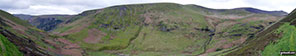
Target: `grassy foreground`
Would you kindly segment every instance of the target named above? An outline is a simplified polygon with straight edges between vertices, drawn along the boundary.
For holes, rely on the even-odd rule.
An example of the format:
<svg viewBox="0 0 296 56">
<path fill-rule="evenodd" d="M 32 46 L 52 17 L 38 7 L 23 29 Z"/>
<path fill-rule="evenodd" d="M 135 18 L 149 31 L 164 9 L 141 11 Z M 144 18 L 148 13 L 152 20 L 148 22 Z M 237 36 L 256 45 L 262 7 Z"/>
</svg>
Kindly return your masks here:
<svg viewBox="0 0 296 56">
<path fill-rule="evenodd" d="M 280 39 L 276 42 L 271 43 L 270 45 L 266 46 L 264 50 L 261 54 L 263 56 L 281 56 L 279 52 L 282 51 L 296 51 L 296 44 L 295 46 L 296 40 L 296 27 L 294 25 L 290 25 L 287 23 L 285 24 L 279 28 L 276 32 L 277 33 L 283 33 L 281 39 Z"/>
<path fill-rule="evenodd" d="M 7 38 L 0 34 L 0 49 L 1 47 L 0 52 L 0 56 L 23 56 L 23 54 L 18 50 L 17 46 L 16 46 L 7 39 Z"/>
</svg>

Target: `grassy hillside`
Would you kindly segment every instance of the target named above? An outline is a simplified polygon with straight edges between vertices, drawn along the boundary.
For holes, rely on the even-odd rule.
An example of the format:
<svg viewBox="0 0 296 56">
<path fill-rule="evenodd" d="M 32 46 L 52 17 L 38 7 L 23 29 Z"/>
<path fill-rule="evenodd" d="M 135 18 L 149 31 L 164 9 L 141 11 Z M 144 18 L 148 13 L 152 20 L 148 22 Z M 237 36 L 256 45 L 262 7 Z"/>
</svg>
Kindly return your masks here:
<svg viewBox="0 0 296 56">
<path fill-rule="evenodd" d="M 0 51 L 0 55 L 3 56 L 23 56 L 23 54 L 19 51 L 17 46 L 16 46 L 7 39 L 7 38 L 0 34 L 0 47 L 1 47 Z"/>
<path fill-rule="evenodd" d="M 0 29 L 1 33 L 0 31 L 3 41 L 1 42 L 6 43 L 8 43 L 5 39 L 9 39 L 8 40 L 13 43 L 10 43 L 6 46 L 7 45 L 1 45 L 6 47 L 11 46 L 13 48 L 2 48 L 2 50 L 12 50 L 9 52 L 12 52 L 18 49 L 19 50 L 23 52 L 30 52 L 25 54 L 26 55 L 47 55 L 45 54 L 44 54 L 44 50 L 37 47 L 35 46 L 42 46 L 42 48 L 48 47 L 50 46 L 46 46 L 46 44 L 40 39 L 46 36 L 43 31 L 33 27 L 26 21 L 22 21 L 24 20 L 19 19 L 8 13 L 1 10 L 0 11 L 0 20 L 1 22 Z M 11 53 L 14 55 L 21 55 L 17 50 L 15 53 Z M 16 48 L 14 45 L 18 46 L 20 48 Z M 11 54 L 4 54 L 9 56 Z M 32 39 L 34 40 L 31 40 Z"/>
<path fill-rule="evenodd" d="M 283 35 L 277 40 L 279 41 L 272 42 L 264 48 L 264 49 L 261 54 L 261 55 L 266 56 L 270 56 L 275 55 L 280 56 L 280 53 L 278 52 L 283 51 L 296 51 L 296 47 L 295 44 L 292 44 L 296 42 L 295 36 L 296 34 L 296 30 L 295 25 L 290 25 L 289 23 L 285 23 L 284 25 L 279 28 L 276 32 L 276 33 L 281 34 Z"/>
<path fill-rule="evenodd" d="M 12 15 L 4 11 L 0 10 L 0 13 L 2 17 L 9 18 L 9 20 L 13 21 L 14 22 L 23 26 L 29 26 L 31 25 L 27 23 L 29 22 L 16 18 L 18 17 L 15 17 Z"/>
<path fill-rule="evenodd" d="M 199 7 L 195 5 L 183 5 L 171 3 L 154 3 L 152 4 L 143 4 L 121 5 L 109 7 L 103 9 L 97 10 L 92 10 L 85 12 L 83 16 L 77 16 L 74 20 L 70 19 L 69 23 L 63 23 L 56 29 L 51 33 L 61 36 L 61 38 L 68 40 L 73 43 L 77 43 L 82 48 L 86 51 L 87 55 L 93 55 L 96 53 L 100 54 L 104 53 L 111 54 L 134 55 L 145 55 L 149 54 L 162 55 L 206 55 L 206 54 L 218 51 L 224 51 L 228 49 L 238 45 L 245 41 L 249 36 L 253 36 L 257 33 L 261 31 L 267 26 L 271 24 L 283 16 L 275 16 L 267 14 L 262 14 L 254 13 L 243 10 L 229 10 L 225 9 L 221 10 L 212 9 Z"/>
<path fill-rule="evenodd" d="M 230 56 L 237 55 L 245 55 L 247 56 L 254 55 L 271 56 L 269 55 L 281 56 L 279 52 L 282 51 L 295 51 L 294 41 L 295 29 L 295 18 L 296 12 L 295 10 L 292 12 L 286 17 L 280 20 L 274 24 L 265 29 L 261 32 L 257 34 L 256 34 L 254 38 L 249 38 L 248 41 L 244 42 L 245 43 L 241 45 L 237 48 L 232 49 L 232 51 L 229 51 L 225 53 L 228 55 L 232 55 Z"/>
<path fill-rule="evenodd" d="M 249 10 L 243 9 L 212 9 L 195 5 L 184 5 L 172 3 L 150 3 L 148 4 L 139 4 L 121 5 L 113 6 L 101 9 L 89 10 L 77 15 L 73 15 L 69 17 L 63 16 L 40 16 L 34 17 L 31 21 L 27 22 L 19 19 L 3 11 L 0 12 L 0 20 L 1 22 L 0 27 L 1 31 L 0 32 L 3 37 L 1 37 L 1 41 L 6 43 L 12 42 L 8 45 L 0 45 L 3 46 L 16 46 L 10 50 L 18 52 L 16 51 L 18 50 L 30 53 L 24 53 L 24 55 L 65 55 L 74 56 L 72 55 L 83 56 L 94 56 L 98 55 L 109 56 L 123 55 L 140 56 L 190 56 L 199 55 L 203 56 L 222 55 L 233 55 L 244 54 L 248 55 L 249 50 L 254 51 L 252 48 L 262 48 L 259 50 L 263 50 L 262 46 L 256 46 L 256 42 L 263 42 L 260 44 L 265 44 L 278 37 L 270 38 L 258 38 L 268 32 L 272 29 L 264 29 L 271 25 L 280 25 L 273 23 L 285 16 L 282 16 L 285 13 L 280 13 L 281 16 L 275 15 L 276 13 L 269 14 L 267 13 L 258 13 L 260 12 L 273 12 L 271 11 L 263 11 L 255 9 Z M 294 40 L 288 41 L 280 41 L 272 45 L 268 45 L 264 50 L 252 55 L 274 55 L 269 53 L 278 51 L 279 49 L 268 51 L 277 46 L 283 46 L 280 48 L 287 48 L 284 46 L 289 46 L 289 50 L 294 50 L 292 45 L 286 45 L 282 43 L 290 43 Z M 271 36 L 278 34 L 283 34 L 282 39 L 295 39 L 290 36 L 294 36 L 291 30 L 296 28 L 288 24 L 283 24 L 286 26 L 283 26 L 275 32 Z M 288 20 L 280 20 L 283 21 L 290 21 Z M 33 25 L 32 27 L 29 23 Z"/>
<path fill-rule="evenodd" d="M 82 52 L 80 49 L 72 48 L 74 46 L 66 47 L 63 46 L 69 46 L 70 43 L 67 42 L 62 40 L 63 39 L 55 39 L 59 36 L 51 35 L 48 34 L 48 33 L 44 31 L 39 29 L 32 26 L 26 21 L 24 21 L 8 13 L 1 10 L 0 11 L 0 18 L 1 24 L 0 22 L 1 44 L 1 55 L 8 56 L 22 56 L 22 54 L 25 56 L 43 56 L 54 55 L 52 56 L 59 55 L 81 55 L 81 53 L 76 53 L 78 52 Z M 11 48 L 6 48 L 9 47 Z M 72 49 L 69 49 L 70 48 Z M 22 52 L 19 52 L 20 51 Z"/>
</svg>

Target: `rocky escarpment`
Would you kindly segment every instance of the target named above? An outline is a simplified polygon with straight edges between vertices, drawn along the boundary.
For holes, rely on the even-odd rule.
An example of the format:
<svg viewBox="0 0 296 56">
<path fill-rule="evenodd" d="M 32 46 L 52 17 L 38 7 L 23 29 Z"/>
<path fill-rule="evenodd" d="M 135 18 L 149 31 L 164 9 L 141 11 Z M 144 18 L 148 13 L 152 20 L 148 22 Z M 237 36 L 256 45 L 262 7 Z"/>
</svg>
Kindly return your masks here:
<svg viewBox="0 0 296 56">
<path fill-rule="evenodd" d="M 72 17 L 71 15 L 43 15 L 37 16 L 27 15 L 19 14 L 15 14 L 13 15 L 23 20 L 26 20 L 27 21 L 32 25 L 38 28 L 39 29 L 46 31 L 50 31 L 56 28 L 59 24 L 63 22 L 69 18 L 73 18 Z"/>
<path fill-rule="evenodd" d="M 48 31 L 55 29 L 57 26 L 59 24 L 63 22 L 62 20 L 59 20 L 55 18 L 41 18 L 39 17 L 37 18 L 33 21 L 30 22 L 31 25 L 32 23 L 32 25 L 37 27 L 38 28 L 43 30 Z M 38 23 L 40 24 L 35 24 Z"/>
</svg>

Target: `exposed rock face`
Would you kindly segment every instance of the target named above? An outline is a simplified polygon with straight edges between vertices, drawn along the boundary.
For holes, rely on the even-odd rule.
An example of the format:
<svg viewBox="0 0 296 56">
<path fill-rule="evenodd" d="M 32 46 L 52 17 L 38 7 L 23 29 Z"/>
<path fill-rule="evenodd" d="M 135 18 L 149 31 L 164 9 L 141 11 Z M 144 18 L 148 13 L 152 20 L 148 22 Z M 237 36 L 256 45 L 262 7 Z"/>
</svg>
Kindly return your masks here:
<svg viewBox="0 0 296 56">
<path fill-rule="evenodd" d="M 46 31 L 50 31 L 56 28 L 60 23 L 64 22 L 67 18 L 71 18 L 71 16 L 69 15 L 45 15 L 35 16 L 20 14 L 14 14 L 14 16 L 19 17 L 21 19 L 28 21 L 31 25 L 35 26 L 40 29 Z"/>
<path fill-rule="evenodd" d="M 39 17 L 35 20 L 30 22 L 30 23 L 38 28 L 43 30 L 48 31 L 55 29 L 57 26 L 59 24 L 63 22 L 62 20 L 59 20 L 55 18 L 39 18 Z M 38 24 L 35 23 L 40 23 Z"/>
</svg>

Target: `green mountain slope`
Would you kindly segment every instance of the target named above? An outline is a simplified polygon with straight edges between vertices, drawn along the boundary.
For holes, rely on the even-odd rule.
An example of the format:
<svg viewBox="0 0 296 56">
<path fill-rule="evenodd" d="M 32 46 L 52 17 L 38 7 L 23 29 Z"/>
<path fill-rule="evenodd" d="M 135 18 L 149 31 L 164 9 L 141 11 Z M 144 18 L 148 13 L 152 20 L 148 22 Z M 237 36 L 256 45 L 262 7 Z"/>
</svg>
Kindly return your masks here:
<svg viewBox="0 0 296 56">
<path fill-rule="evenodd" d="M 26 17 L 25 21 L 13 16 L 6 12 L 2 11 L 0 13 L 0 22 L 1 20 L 0 28 L 1 38 L 0 45 L 1 49 L 1 54 L 6 55 L 13 55 L 17 54 L 30 56 L 34 55 L 41 56 L 59 56 L 63 55 L 76 56 L 121 56 L 125 55 L 134 56 L 193 56 L 197 55 L 204 56 L 227 55 L 231 56 L 246 55 L 273 55 L 273 52 L 277 52 L 283 48 L 289 48 L 283 50 L 295 50 L 293 45 L 288 45 L 283 43 L 290 43 L 294 42 L 294 33 L 291 29 L 295 29 L 294 23 L 288 23 L 295 20 L 285 18 L 296 18 L 292 17 L 295 11 L 282 20 L 279 20 L 285 16 L 285 12 L 273 11 L 265 11 L 257 9 L 247 8 L 225 9 L 212 9 L 203 7 L 196 5 L 184 5 L 172 3 L 151 3 L 147 4 L 140 4 L 120 5 L 99 9 L 85 11 L 77 15 L 65 16 L 33 16 L 31 19 Z M 271 41 L 279 38 L 282 37 L 280 41 L 274 42 Z M 15 48 L 6 48 L 6 46 L 11 46 Z M 268 45 L 269 41 L 275 44 Z M 12 51 L 2 51 L 10 49 Z M 274 36 L 276 37 L 267 38 L 270 36 Z M 274 48 L 280 46 L 282 46 L 277 49 Z M 283 41 L 287 39 L 290 41 Z M 266 34 L 271 33 L 273 34 Z M 263 45 L 265 46 L 258 46 Z"/>
<path fill-rule="evenodd" d="M 0 44 L 1 48 L 0 53 L 1 56 L 21 56 L 24 54 L 20 52 L 16 46 L 12 43 L 5 37 L 2 35 L 0 35 L 0 40 L 1 40 Z"/>
<path fill-rule="evenodd" d="M 278 34 L 281 34 L 279 33 L 283 34 L 280 39 L 277 40 L 279 41 L 273 42 L 272 42 L 264 48 L 264 49 L 261 54 L 261 55 L 266 56 L 276 55 L 280 56 L 280 53 L 278 52 L 284 51 L 296 51 L 295 48 L 296 50 L 296 48 L 295 44 L 292 44 L 296 42 L 295 39 L 296 41 L 295 36 L 296 34 L 294 33 L 296 32 L 295 29 L 296 31 L 295 25 L 291 25 L 288 23 L 286 23 L 278 29 Z M 271 44 L 272 43 L 274 44 Z"/>
<path fill-rule="evenodd" d="M 14 45 L 19 46 L 18 47 L 18 49 L 23 52 L 28 52 L 24 55 L 47 55 L 43 50 L 36 47 L 37 45 L 35 44 L 44 44 L 42 43 L 37 43 L 37 42 L 41 42 L 40 38 L 44 37 L 42 35 L 44 34 L 38 32 L 38 30 L 29 24 L 27 23 L 29 22 L 24 21 L 13 16 L 8 13 L 1 10 L 0 13 L 0 17 L 1 25 L 0 30 L 2 41 L 3 43 L 7 43 L 9 47 L 10 46 L 13 47 L 10 52 L 12 51 L 13 52 Z M 18 51 L 14 51 L 16 52 L 11 54 L 19 54 Z M 7 48 L 3 47 L 3 50 L 8 49 L 10 48 Z M 35 38 L 34 40 L 28 39 L 30 38 Z M 13 43 L 15 45 L 9 43 L 9 41 Z M 9 40 L 8 42 L 6 39 L 6 37 Z M 7 46 L 5 45 L 0 45 L 3 46 Z M 43 47 L 47 47 L 49 46 L 45 46 Z M 36 30 L 37 32 L 35 32 Z M 32 42 L 33 40 L 34 42 Z M 35 41 L 36 43 L 34 43 Z M 6 52 L 5 50 L 4 52 Z"/>
<path fill-rule="evenodd" d="M 0 22 L 1 20 L 0 26 L 0 30 L 1 36 L 0 34 L 1 39 L 0 44 L 1 42 L 1 52 L 0 54 L 4 56 L 23 56 L 21 55 L 28 56 L 47 56 L 66 55 L 77 55 L 81 56 L 83 54 L 79 52 L 83 51 L 73 44 L 66 41 L 63 41 L 63 39 L 57 39 L 58 36 L 48 34 L 48 33 L 42 30 L 38 29 L 31 25 L 26 21 L 24 21 L 8 13 L 1 10 L 0 11 Z"/>
<path fill-rule="evenodd" d="M 244 42 L 248 38 L 246 37 L 252 36 L 256 33 L 261 31 L 267 26 L 284 16 L 275 16 L 267 14 L 254 13 L 244 10 L 239 9 L 227 10 L 228 9 L 218 10 L 199 7 L 195 5 L 183 5 L 171 3 L 155 3 L 151 4 L 143 4 L 123 5 L 108 7 L 103 9 L 87 11 L 88 15 L 80 16 L 68 23 L 63 24 L 52 32 L 74 43 L 78 43 L 78 45 L 82 47 L 86 51 L 86 55 L 90 55 L 94 53 L 106 53 L 113 54 L 140 55 L 154 54 L 157 55 L 205 55 L 213 52 L 226 50 L 227 49 L 238 45 Z"/>
<path fill-rule="evenodd" d="M 228 52 L 230 53 L 226 55 L 235 56 L 239 55 L 250 56 L 254 55 L 271 56 L 269 55 L 276 56 L 281 56 L 280 53 L 280 51 L 296 51 L 295 48 L 295 36 L 293 35 L 296 35 L 295 32 L 295 25 L 296 21 L 295 20 L 296 14 L 296 10 L 293 10 L 288 16 L 284 18 L 272 25 L 267 28 L 263 31 L 257 34 L 255 38 L 248 38 L 250 39 L 239 47 L 234 49 L 233 48 L 233 52 Z"/>
</svg>

